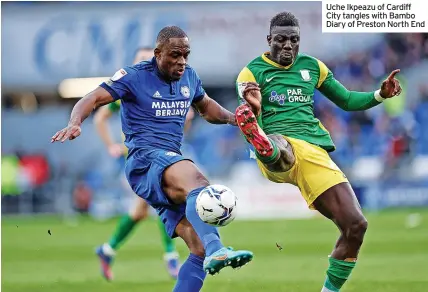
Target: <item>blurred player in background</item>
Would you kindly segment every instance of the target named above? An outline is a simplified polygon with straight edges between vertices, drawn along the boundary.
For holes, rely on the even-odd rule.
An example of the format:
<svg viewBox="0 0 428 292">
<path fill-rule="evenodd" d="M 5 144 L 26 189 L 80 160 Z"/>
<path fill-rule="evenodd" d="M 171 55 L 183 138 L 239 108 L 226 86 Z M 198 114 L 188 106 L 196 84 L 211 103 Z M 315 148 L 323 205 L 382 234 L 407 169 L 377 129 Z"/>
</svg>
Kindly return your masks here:
<svg viewBox="0 0 428 292">
<path fill-rule="evenodd" d="M 122 132 L 126 135 L 125 143 L 129 151 L 125 171 L 128 181 L 135 193 L 143 198 L 156 209 L 163 222 L 170 237 L 180 236 L 189 248 L 190 254 L 181 267 L 174 292 L 195 292 L 201 290 L 207 273 L 214 274 L 226 267 L 239 268 L 252 260 L 253 256 L 252 252 L 243 250 L 236 251 L 223 245 L 216 227 L 207 224 L 202 221 L 196 211 L 196 200 L 200 192 L 209 185 L 209 181 L 201 172 L 192 161 L 184 157 L 180 150 L 183 136 L 185 116 L 192 105 L 205 120 L 213 124 L 229 124 L 236 125 L 235 115 L 221 106 L 207 95 L 197 74 L 186 62 L 190 53 L 189 38 L 180 27 L 170 26 L 162 29 L 157 36 L 155 52 L 155 57 L 149 61 L 118 70 L 109 80 L 79 100 L 73 108 L 68 126 L 58 132 L 51 138 L 51 142 L 73 140 L 81 134 L 81 124 L 96 107 L 121 100 L 121 110 Z"/>
<path fill-rule="evenodd" d="M 346 177 L 327 153 L 335 150 L 335 146 L 328 132 L 313 114 L 313 97 L 315 88 L 342 109 L 348 111 L 365 110 L 380 104 L 383 100 L 400 94 L 401 90 L 399 83 L 394 77 L 400 70 L 394 70 L 382 84 L 380 89 L 372 92 L 357 92 L 349 91 L 333 77 L 332 72 L 320 60 L 299 52 L 300 32 L 298 19 L 292 14 L 287 12 L 278 14 L 271 19 L 270 30 L 267 40 L 271 50 L 254 59 L 242 70 L 237 79 L 237 88 L 240 105 L 236 111 L 237 123 L 246 138 L 256 149 L 257 163 L 264 176 L 275 183 L 290 183 L 298 186 L 309 207 L 318 211 L 337 225 L 341 234 L 329 259 L 329 266 L 322 292 L 339 291 L 349 276 L 356 263 L 358 254 L 367 228 L 367 223 L 354 193 Z"/>
<path fill-rule="evenodd" d="M 130 209 L 128 214 L 124 215 L 119 221 L 115 231 L 108 242 L 97 248 L 97 254 L 101 262 L 101 268 L 103 276 L 108 280 L 112 280 L 113 276 L 111 269 L 112 262 L 116 252 L 122 244 L 128 237 L 140 221 L 146 219 L 149 215 L 149 206 L 145 200 L 137 196 L 134 206 Z M 109 153 L 113 158 L 117 158 L 122 165 L 122 158 L 127 155 L 127 147 L 122 143 L 114 143 L 108 127 L 108 120 L 112 115 L 120 110 L 120 100 L 100 108 L 96 113 L 94 119 L 97 131 L 105 144 Z M 159 219 L 159 227 L 165 253 L 163 258 L 166 262 L 168 272 L 173 278 L 177 277 L 179 269 L 179 256 L 177 252 L 173 241 L 166 232 L 163 222 Z M 137 49 L 135 57 L 134 64 L 149 60 L 153 57 L 153 48 L 144 47 Z M 186 117 L 185 131 L 189 129 L 193 116 L 193 112 L 189 112 Z"/>
</svg>

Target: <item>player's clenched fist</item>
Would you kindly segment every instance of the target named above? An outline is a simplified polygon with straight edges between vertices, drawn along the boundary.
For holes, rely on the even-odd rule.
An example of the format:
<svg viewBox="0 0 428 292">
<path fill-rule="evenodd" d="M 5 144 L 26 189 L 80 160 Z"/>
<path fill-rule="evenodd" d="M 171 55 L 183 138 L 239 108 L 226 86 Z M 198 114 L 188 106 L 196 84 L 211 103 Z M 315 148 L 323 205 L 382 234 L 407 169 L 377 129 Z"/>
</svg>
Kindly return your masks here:
<svg viewBox="0 0 428 292">
<path fill-rule="evenodd" d="M 400 72 L 400 69 L 393 70 L 386 80 L 383 81 L 380 92 L 381 97 L 386 98 L 390 98 L 400 94 L 402 89 L 399 82 L 396 78 L 395 80 L 395 75 Z"/>
<path fill-rule="evenodd" d="M 260 88 L 257 83 L 253 82 L 247 82 L 242 94 L 247 103 L 251 106 L 253 113 L 257 116 L 259 116 L 261 112 L 261 102 L 262 98 L 260 90 Z"/>
<path fill-rule="evenodd" d="M 68 125 L 67 127 L 57 132 L 51 139 L 51 143 L 53 143 L 59 141 L 62 143 L 68 139 L 68 140 L 72 140 L 76 138 L 81 134 L 81 130 L 80 126 L 76 125 Z"/>
</svg>

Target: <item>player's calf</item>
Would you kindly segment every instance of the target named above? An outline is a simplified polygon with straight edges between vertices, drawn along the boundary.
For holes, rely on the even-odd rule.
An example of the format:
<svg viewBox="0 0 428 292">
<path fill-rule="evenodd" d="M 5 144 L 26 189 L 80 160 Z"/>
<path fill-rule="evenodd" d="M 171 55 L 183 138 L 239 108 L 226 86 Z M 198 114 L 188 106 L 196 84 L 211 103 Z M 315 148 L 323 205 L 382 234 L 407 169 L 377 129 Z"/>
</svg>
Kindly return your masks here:
<svg viewBox="0 0 428 292">
<path fill-rule="evenodd" d="M 368 227 L 368 223 L 364 216 L 362 216 L 350 223 L 345 232 L 346 236 L 347 250 L 345 256 L 347 258 L 356 258 L 363 243 L 364 237 Z"/>
<path fill-rule="evenodd" d="M 291 144 L 281 135 L 277 134 L 271 134 L 267 136 L 271 141 L 274 146 L 278 148 L 278 155 L 277 159 L 270 163 L 264 163 L 268 170 L 275 172 L 285 172 L 291 169 L 295 162 L 295 157 L 292 148 Z"/>
<path fill-rule="evenodd" d="M 340 228 L 341 235 L 329 259 L 329 267 L 327 271 L 327 276 L 321 292 L 335 292 L 340 290 L 350 275 L 356 264 L 358 254 L 364 238 L 367 228 L 367 221 L 362 214 L 361 209 L 353 191 L 349 183 L 342 183 L 332 187 L 319 196 L 314 202 L 315 208 L 322 214 L 333 221 Z"/>
<path fill-rule="evenodd" d="M 356 264 L 359 251 L 363 241 L 367 228 L 367 222 L 363 216 L 362 216 L 340 230 L 342 234 L 337 243 L 329 259 L 329 267 L 327 271 L 327 275 L 322 292 L 339 291 L 349 277 Z"/>
<path fill-rule="evenodd" d="M 180 221 L 175 230 L 176 234 L 184 240 L 190 251 L 190 255 L 180 268 L 176 285 L 173 290 L 175 292 L 200 291 L 203 285 L 206 274 L 203 269 L 203 264 L 205 253 L 205 251 L 202 243 L 194 229 L 188 220 L 184 218 Z"/>
</svg>

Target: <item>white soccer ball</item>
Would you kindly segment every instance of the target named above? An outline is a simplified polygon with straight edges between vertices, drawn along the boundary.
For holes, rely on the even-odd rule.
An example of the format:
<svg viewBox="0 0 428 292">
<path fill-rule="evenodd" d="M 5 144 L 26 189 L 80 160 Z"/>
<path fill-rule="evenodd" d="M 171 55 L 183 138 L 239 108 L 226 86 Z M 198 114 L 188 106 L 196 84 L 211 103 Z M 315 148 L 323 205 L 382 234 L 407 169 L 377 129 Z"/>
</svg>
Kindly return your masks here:
<svg viewBox="0 0 428 292">
<path fill-rule="evenodd" d="M 202 221 L 208 224 L 216 226 L 226 226 L 234 220 L 236 216 L 236 212 L 237 198 L 235 194 L 227 187 L 223 185 L 210 185 L 203 189 L 199 194 L 196 201 L 196 206 L 197 212 Z"/>
</svg>

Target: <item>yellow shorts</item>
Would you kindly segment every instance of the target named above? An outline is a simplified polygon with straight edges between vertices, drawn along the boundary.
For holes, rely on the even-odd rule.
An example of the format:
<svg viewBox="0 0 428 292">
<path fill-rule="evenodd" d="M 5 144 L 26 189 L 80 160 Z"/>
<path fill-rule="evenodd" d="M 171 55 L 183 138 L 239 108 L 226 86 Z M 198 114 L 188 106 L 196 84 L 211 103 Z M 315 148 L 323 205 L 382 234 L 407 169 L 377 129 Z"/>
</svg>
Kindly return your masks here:
<svg viewBox="0 0 428 292">
<path fill-rule="evenodd" d="M 319 147 L 302 140 L 283 136 L 291 144 L 295 158 L 295 163 L 289 171 L 285 172 L 271 172 L 257 159 L 257 163 L 263 175 L 271 181 L 278 183 L 289 183 L 297 186 L 300 190 L 303 197 L 306 201 L 310 209 L 314 209 L 313 203 L 315 199 L 328 189 L 335 185 L 348 181 L 345 175 L 333 161 L 325 150 Z"/>
</svg>

